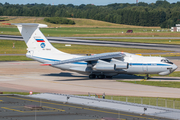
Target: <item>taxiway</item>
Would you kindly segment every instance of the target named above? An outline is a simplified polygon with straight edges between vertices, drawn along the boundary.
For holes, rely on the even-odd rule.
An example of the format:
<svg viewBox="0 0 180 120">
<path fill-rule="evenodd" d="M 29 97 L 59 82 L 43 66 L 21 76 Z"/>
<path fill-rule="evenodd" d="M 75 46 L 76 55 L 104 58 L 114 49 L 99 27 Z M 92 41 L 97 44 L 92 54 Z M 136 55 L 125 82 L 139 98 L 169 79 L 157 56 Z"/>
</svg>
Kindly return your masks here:
<svg viewBox="0 0 180 120">
<path fill-rule="evenodd" d="M 54 68 L 47 66 L 40 66 L 40 63 L 33 61 L 28 61 L 26 62 L 0 62 L 0 91 L 8 91 L 27 92 L 31 91 L 36 92 L 41 92 L 72 94 L 88 94 L 88 92 L 95 94 L 101 94 L 106 93 L 106 95 L 110 95 L 133 96 L 141 96 L 156 97 L 175 98 L 179 98 L 180 96 L 180 89 L 176 88 L 157 87 L 126 83 L 120 82 L 115 81 L 118 80 L 142 80 L 143 78 L 141 77 L 124 75 L 120 75 L 112 79 L 90 79 L 85 75 L 81 75 L 77 73 L 67 71 L 63 71 L 59 69 Z M 152 80 L 163 81 L 161 80 L 180 81 L 180 77 L 153 77 Z M 174 60 L 173 62 L 179 66 L 180 61 L 178 60 Z"/>
</svg>

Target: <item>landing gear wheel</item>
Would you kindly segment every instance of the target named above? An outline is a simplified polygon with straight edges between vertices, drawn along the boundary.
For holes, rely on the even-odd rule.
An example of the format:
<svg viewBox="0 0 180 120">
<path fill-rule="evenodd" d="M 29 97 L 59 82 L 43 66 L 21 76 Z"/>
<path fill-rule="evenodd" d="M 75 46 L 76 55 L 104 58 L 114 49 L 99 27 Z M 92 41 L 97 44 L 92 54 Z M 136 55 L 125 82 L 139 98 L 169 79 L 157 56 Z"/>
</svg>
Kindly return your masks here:
<svg viewBox="0 0 180 120">
<path fill-rule="evenodd" d="M 111 79 L 112 79 L 112 76 L 106 76 L 106 78 Z"/>
<path fill-rule="evenodd" d="M 97 78 L 100 79 L 104 79 L 105 77 L 105 75 L 98 75 Z"/>
<path fill-rule="evenodd" d="M 91 79 L 95 79 L 96 77 L 96 75 L 94 74 L 90 74 L 89 77 Z"/>
</svg>

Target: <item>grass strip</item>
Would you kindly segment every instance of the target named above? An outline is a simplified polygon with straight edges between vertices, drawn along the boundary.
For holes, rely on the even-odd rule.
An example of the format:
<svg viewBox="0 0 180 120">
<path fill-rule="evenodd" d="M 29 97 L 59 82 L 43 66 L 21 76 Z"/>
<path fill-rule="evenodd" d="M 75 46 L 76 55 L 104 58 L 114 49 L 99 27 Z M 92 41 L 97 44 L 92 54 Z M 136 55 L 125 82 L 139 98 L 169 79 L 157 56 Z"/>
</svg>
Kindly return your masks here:
<svg viewBox="0 0 180 120">
<path fill-rule="evenodd" d="M 173 82 L 169 81 L 126 81 L 116 80 L 119 82 L 123 82 L 136 84 L 145 85 L 152 86 L 165 87 L 176 88 L 180 88 L 180 82 L 171 81 Z"/>
<path fill-rule="evenodd" d="M 7 91 L 3 92 L 3 94 L 12 94 L 25 95 L 29 95 L 29 92 L 5 92 Z M 33 94 L 40 94 L 37 92 L 33 92 Z"/>
<path fill-rule="evenodd" d="M 120 101 L 133 103 L 142 104 L 155 106 L 164 107 L 178 109 L 180 109 L 180 105 L 179 107 L 180 102 L 180 98 L 167 98 L 153 97 L 149 97 L 133 96 L 116 96 L 106 95 L 105 98 L 106 99 Z M 102 98 L 102 95 L 96 95 L 96 96 L 96 97 Z M 89 96 L 87 95 L 79 95 L 82 96 Z M 91 96 L 95 97 L 95 96 L 95 95 L 91 95 Z"/>
<path fill-rule="evenodd" d="M 164 75 L 167 77 L 180 77 L 180 71 L 176 71 L 168 75 Z M 160 76 L 162 75 L 154 74 L 150 74 L 150 77 L 156 76 Z M 145 76 L 145 74 L 136 74 L 136 76 Z"/>
<path fill-rule="evenodd" d="M 32 59 L 28 58 L 25 56 L 0 56 L 0 61 L 32 61 Z"/>
<path fill-rule="evenodd" d="M 179 57 L 180 55 L 180 53 L 169 53 L 171 54 L 168 53 L 164 54 L 147 54 L 149 55 L 146 54 L 142 56 L 150 56 L 163 57 Z"/>
<path fill-rule="evenodd" d="M 180 39 L 86 39 L 89 40 L 93 40 L 108 41 L 123 42 L 128 42 L 143 43 L 148 43 L 163 44 L 176 44 L 174 45 L 180 44 Z"/>
<path fill-rule="evenodd" d="M 65 44 L 53 43 L 52 44 L 53 46 L 58 49 L 64 52 L 70 53 L 73 54 L 93 54 L 109 52 L 122 52 L 120 51 L 131 53 L 157 53 L 168 52 L 170 51 L 157 50 L 143 49 L 127 48 L 113 47 L 99 46 L 81 45 L 77 45 L 65 46 Z M 0 40 L 0 54 L 25 54 L 27 51 L 27 47 L 24 41 L 5 40 L 4 40 Z M 13 43 L 15 46 L 15 48 L 13 48 Z"/>
<path fill-rule="evenodd" d="M 80 26 L 76 26 L 70 25 L 69 27 L 67 26 L 60 25 L 58 26 L 54 24 L 53 25 L 53 29 L 50 24 L 49 28 L 43 28 L 41 29 L 42 33 L 46 36 L 67 37 L 178 37 L 180 36 L 179 33 L 175 32 L 161 32 L 153 31 L 152 33 L 152 28 L 141 28 L 141 26 L 138 27 L 140 28 L 121 28 L 104 26 L 98 27 L 99 26 L 90 27 L 90 25 L 86 27 Z M 10 28 L 9 26 L 7 27 L 0 27 L 0 32 L 1 34 L 10 35 L 20 35 L 20 34 L 17 28 L 15 27 Z M 132 33 L 126 33 L 127 29 L 128 31 L 129 29 L 135 31 Z M 158 30 L 157 28 L 153 30 Z M 168 40 L 167 42 L 169 42 Z"/>
</svg>

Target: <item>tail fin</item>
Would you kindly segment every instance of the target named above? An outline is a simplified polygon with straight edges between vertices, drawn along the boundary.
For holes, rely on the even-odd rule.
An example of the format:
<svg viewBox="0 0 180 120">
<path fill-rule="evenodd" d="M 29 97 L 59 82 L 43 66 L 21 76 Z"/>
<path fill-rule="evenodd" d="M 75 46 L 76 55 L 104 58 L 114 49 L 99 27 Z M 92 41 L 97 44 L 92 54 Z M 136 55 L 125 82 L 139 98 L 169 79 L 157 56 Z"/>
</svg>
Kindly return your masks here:
<svg viewBox="0 0 180 120">
<path fill-rule="evenodd" d="M 30 23 L 13 23 L 10 25 L 16 25 L 18 28 L 23 37 L 24 40 L 28 48 L 28 50 L 39 50 L 37 51 L 45 50 L 49 50 L 55 52 L 60 52 L 60 51 L 53 47 L 42 33 L 39 29 L 39 28 L 43 28 L 48 26 L 44 24 Z"/>
</svg>

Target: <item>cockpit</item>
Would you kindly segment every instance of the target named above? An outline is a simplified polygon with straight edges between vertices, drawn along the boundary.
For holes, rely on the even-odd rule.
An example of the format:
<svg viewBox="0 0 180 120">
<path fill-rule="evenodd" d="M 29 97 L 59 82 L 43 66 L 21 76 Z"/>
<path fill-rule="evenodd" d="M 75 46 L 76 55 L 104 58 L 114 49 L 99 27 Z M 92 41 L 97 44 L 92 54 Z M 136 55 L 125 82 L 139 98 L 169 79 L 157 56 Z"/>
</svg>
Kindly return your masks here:
<svg viewBox="0 0 180 120">
<path fill-rule="evenodd" d="M 161 62 L 165 63 L 174 64 L 171 62 L 167 59 L 162 59 Z"/>
</svg>

